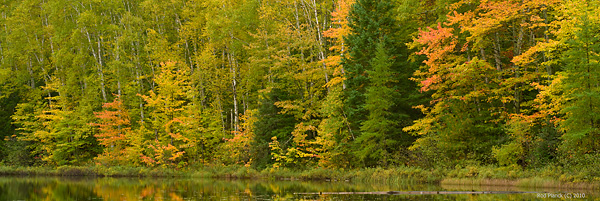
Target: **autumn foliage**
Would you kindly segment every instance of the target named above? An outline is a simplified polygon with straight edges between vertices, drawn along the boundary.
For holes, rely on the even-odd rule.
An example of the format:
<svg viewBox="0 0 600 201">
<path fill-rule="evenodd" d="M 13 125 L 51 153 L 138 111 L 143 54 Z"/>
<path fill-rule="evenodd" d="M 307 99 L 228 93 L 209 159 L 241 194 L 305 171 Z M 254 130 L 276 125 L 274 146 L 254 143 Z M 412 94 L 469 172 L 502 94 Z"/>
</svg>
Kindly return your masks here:
<svg viewBox="0 0 600 201">
<path fill-rule="evenodd" d="M 75 4 L 69 1 L 9 0 L 1 3 L 0 58 L 0 144 L 0 164 L 23 166 L 104 165 L 163 167 L 181 169 L 211 165 L 241 165 L 259 168 L 351 168 L 400 166 L 455 167 L 464 163 L 489 165 L 530 167 L 588 165 L 585 160 L 598 158 L 600 147 L 600 22 L 598 1 L 565 0 L 401 1 L 360 0 L 262 1 L 157 1 L 149 0 L 97 1 Z"/>
<path fill-rule="evenodd" d="M 98 112 L 94 112 L 95 117 L 98 118 L 99 123 L 90 123 L 90 125 L 97 127 L 98 133 L 94 135 L 103 147 L 105 152 L 98 156 L 98 163 L 111 164 L 109 163 L 122 164 L 127 164 L 130 159 L 129 149 L 132 136 L 130 119 L 128 113 L 123 106 L 120 96 L 116 96 L 112 103 L 104 103 L 102 107 L 105 110 Z"/>
</svg>

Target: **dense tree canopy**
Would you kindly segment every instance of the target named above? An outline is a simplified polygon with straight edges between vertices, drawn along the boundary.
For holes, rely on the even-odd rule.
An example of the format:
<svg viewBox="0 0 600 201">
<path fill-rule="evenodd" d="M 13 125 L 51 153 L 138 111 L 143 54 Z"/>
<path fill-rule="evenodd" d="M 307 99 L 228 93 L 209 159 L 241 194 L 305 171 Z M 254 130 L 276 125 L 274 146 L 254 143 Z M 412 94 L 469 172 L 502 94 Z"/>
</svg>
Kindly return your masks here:
<svg viewBox="0 0 600 201">
<path fill-rule="evenodd" d="M 10 0 L 1 2 L 0 68 L 0 162 L 11 165 L 121 165 L 180 168 L 211 164 L 237 164 L 261 168 L 274 167 L 305 168 L 309 167 L 346 168 L 404 165 L 451 165 L 464 161 L 504 165 L 538 165 L 596 155 L 600 147 L 600 2 L 584 0 L 519 1 L 507 0 L 473 1 L 451 0 L 416 1 L 338 0 L 305 0 L 283 1 L 264 0 L 218 1 L 181 0 L 177 1 L 138 0 L 100 1 L 66 0 Z"/>
</svg>

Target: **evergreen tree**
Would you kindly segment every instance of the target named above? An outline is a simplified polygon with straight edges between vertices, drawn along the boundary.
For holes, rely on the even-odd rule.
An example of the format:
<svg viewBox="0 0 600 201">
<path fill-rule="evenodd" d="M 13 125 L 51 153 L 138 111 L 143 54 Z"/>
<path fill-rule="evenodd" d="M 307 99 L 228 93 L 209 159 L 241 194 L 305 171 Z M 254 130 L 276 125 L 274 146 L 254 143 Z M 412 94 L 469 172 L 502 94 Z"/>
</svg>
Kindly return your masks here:
<svg viewBox="0 0 600 201">
<path fill-rule="evenodd" d="M 383 43 L 378 43 L 374 57 L 370 63 L 372 70 L 366 70 L 371 82 L 366 89 L 365 98 L 366 98 L 364 108 L 369 112 L 367 120 L 363 122 L 360 128 L 363 133 L 357 138 L 357 142 L 360 146 L 356 153 L 366 166 L 380 165 L 387 165 L 390 156 L 389 155 L 388 149 L 393 147 L 394 143 L 391 137 L 397 124 L 396 119 L 392 119 L 391 110 L 394 105 L 394 99 L 396 91 L 391 86 L 393 80 L 391 70 L 392 61 L 387 54 Z"/>
<path fill-rule="evenodd" d="M 259 118 L 255 125 L 256 129 L 255 134 L 255 140 L 252 145 L 253 148 L 250 153 L 255 157 L 254 162 L 255 160 L 254 167 L 263 168 L 272 163 L 271 156 L 271 152 L 268 146 L 271 141 L 272 137 L 276 137 L 281 140 L 289 140 L 291 134 L 294 129 L 294 125 L 297 123 L 292 115 L 288 114 L 280 114 L 281 109 L 273 104 L 276 102 L 288 99 L 290 97 L 283 93 L 282 90 L 276 88 L 265 94 L 263 99 L 261 101 L 258 111 Z"/>
<path fill-rule="evenodd" d="M 395 4 L 385 1 L 359 0 L 354 4 L 349 17 L 350 34 L 344 39 L 349 49 L 342 59 L 343 71 L 345 78 L 344 110 L 347 115 L 347 120 L 352 137 L 356 135 L 358 148 L 354 150 L 363 160 L 363 165 L 385 165 L 382 155 L 394 155 L 396 159 L 406 156 L 405 148 L 411 145 L 414 138 L 402 131 L 402 127 L 410 125 L 414 119 L 420 117 L 420 113 L 411 107 L 427 100 L 416 89 L 416 84 L 408 79 L 417 67 L 416 61 L 409 59 L 411 51 L 405 44 L 412 39 L 405 34 L 416 30 L 413 19 L 405 17 L 401 18 L 402 24 L 395 20 L 393 10 Z M 384 89 L 383 84 L 387 89 L 386 97 L 380 97 L 391 104 L 385 106 L 386 115 L 379 114 L 375 116 L 371 114 L 382 110 L 373 108 L 374 102 L 367 103 L 367 94 L 372 94 L 376 91 Z M 370 148 L 361 141 L 365 139 L 378 139 L 395 153 L 379 150 L 375 152 L 387 154 L 377 154 L 367 157 L 366 153 Z M 381 79 L 375 69 L 375 63 L 386 66 L 388 80 L 385 85 L 378 80 L 379 87 L 371 87 L 376 79 Z M 381 132 L 375 130 L 377 118 L 382 118 L 394 121 L 385 123 L 389 130 Z M 388 59 L 379 59 L 378 63 L 373 60 L 376 56 L 380 45 L 382 53 L 386 55 Z M 375 95 L 371 95 L 370 101 L 376 101 Z M 361 137 L 363 131 L 368 133 L 366 137 Z M 379 132 L 381 138 L 372 135 Z M 400 24 L 404 26 L 400 30 Z M 380 63 L 386 60 L 386 64 Z M 398 35 L 402 33 L 406 35 Z"/>
<path fill-rule="evenodd" d="M 392 47 L 396 46 L 393 34 L 397 32 L 397 25 L 394 19 L 391 15 L 392 3 L 387 1 L 367 0 L 359 0 L 354 4 L 349 17 L 349 26 L 352 32 L 344 39 L 348 44 L 349 49 L 348 53 L 342 60 L 345 72 L 346 97 L 345 108 L 348 114 L 348 120 L 355 135 L 359 135 L 360 131 L 359 127 L 367 118 L 368 112 L 364 109 L 366 88 L 369 84 L 369 79 L 365 71 L 372 69 L 370 63 L 375 54 L 377 43 L 381 43 L 386 47 L 390 48 L 389 53 L 391 57 L 397 56 L 395 51 Z"/>
</svg>

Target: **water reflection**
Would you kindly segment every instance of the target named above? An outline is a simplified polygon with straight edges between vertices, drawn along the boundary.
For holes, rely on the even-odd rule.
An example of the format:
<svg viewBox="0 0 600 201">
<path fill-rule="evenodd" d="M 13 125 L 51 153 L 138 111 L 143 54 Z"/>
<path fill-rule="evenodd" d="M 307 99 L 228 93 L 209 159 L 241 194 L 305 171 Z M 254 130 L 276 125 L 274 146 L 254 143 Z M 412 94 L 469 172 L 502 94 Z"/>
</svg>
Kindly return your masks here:
<svg viewBox="0 0 600 201">
<path fill-rule="evenodd" d="M 426 185 L 407 182 L 391 185 L 368 183 L 336 182 L 267 181 L 251 180 L 223 180 L 188 178 L 96 178 L 74 177 L 0 177 L 0 200 L 176 200 L 313 200 L 537 200 L 544 200 L 535 194 L 497 194 L 475 195 L 317 195 L 300 195 L 295 193 L 316 192 L 359 192 L 382 191 L 432 191 L 455 190 L 480 190 L 521 191 L 525 190 L 512 187 L 491 189 L 487 187 Z M 591 192 L 579 191 L 577 193 L 586 193 L 586 199 L 593 199 L 598 197 Z M 549 192 L 548 190 L 532 189 L 525 189 L 526 191 Z"/>
</svg>

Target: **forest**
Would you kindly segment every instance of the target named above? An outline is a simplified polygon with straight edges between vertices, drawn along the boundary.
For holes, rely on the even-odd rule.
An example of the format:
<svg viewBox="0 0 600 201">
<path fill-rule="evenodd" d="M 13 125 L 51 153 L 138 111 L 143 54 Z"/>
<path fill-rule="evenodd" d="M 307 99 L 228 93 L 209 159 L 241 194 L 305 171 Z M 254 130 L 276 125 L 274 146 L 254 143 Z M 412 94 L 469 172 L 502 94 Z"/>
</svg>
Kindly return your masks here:
<svg viewBox="0 0 600 201">
<path fill-rule="evenodd" d="M 337 169 L 404 166 L 427 167 L 452 167 L 462 163 L 530 168 L 548 166 L 589 165 L 600 161 L 600 2 L 591 0 L 191 0 L 6 0 L 0 3 L 0 129 L 0 164 L 10 166 L 43 166 L 86 165 L 185 168 L 207 165 L 238 165 L 257 168 L 289 168 L 302 169 L 318 167 Z"/>
</svg>

